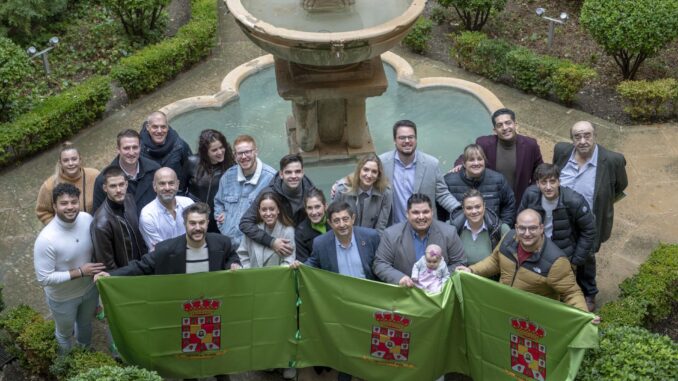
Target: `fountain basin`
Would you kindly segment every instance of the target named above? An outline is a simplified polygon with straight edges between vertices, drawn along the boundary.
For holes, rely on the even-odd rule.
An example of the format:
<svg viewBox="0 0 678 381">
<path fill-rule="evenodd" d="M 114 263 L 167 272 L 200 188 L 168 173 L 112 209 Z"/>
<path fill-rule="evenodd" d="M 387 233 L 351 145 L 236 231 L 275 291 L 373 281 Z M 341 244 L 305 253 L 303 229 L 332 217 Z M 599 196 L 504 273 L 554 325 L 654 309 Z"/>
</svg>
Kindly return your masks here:
<svg viewBox="0 0 678 381">
<path fill-rule="evenodd" d="M 278 58 L 304 65 L 338 67 L 363 61 L 376 57 L 387 51 L 399 42 L 407 33 L 425 7 L 425 0 L 357 0 L 349 11 L 328 14 L 324 12 L 304 13 L 300 0 L 225 0 L 227 6 L 246 35 L 257 45 Z"/>
</svg>

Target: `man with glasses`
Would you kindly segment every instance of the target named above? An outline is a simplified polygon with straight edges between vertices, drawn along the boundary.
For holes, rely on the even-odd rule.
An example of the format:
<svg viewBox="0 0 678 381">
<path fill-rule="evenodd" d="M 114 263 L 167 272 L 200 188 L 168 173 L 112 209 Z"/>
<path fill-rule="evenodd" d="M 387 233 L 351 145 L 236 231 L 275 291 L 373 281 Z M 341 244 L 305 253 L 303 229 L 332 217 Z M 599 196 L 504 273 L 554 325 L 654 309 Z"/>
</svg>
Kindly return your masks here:
<svg viewBox="0 0 678 381">
<path fill-rule="evenodd" d="M 500 244 L 489 257 L 469 267 L 457 266 L 456 271 L 464 271 L 487 277 L 500 274 L 500 283 L 513 287 L 557 300 L 561 300 L 565 303 L 584 311 L 589 311 L 582 292 L 576 282 L 574 274 L 566 254 L 544 235 L 544 227 L 540 214 L 532 209 L 526 209 L 518 214 L 515 230 L 509 231 Z"/>
<path fill-rule="evenodd" d="M 537 166 L 543 162 L 539 146 L 534 138 L 518 134 L 518 125 L 513 110 L 502 108 L 493 113 L 491 118 L 494 131 L 494 135 L 481 136 L 476 139 L 476 144 L 482 147 L 487 159 L 485 164 L 487 168 L 502 173 L 513 190 L 516 202 L 519 203 L 525 190 L 532 182 L 533 173 Z M 452 171 L 457 172 L 461 169 L 463 162 L 463 154 L 455 162 L 455 166 Z"/>
<path fill-rule="evenodd" d="M 560 182 L 563 187 L 571 188 L 583 196 L 586 200 L 595 217 L 595 225 L 596 231 L 592 254 L 588 256 L 584 264 L 578 267 L 577 275 L 588 304 L 591 309 L 595 308 L 595 296 L 598 292 L 595 280 L 596 271 L 595 254 L 599 251 L 601 244 L 609 239 L 613 225 L 614 209 L 614 203 L 625 196 L 624 191 L 628 184 L 627 175 L 625 169 L 626 161 L 622 154 L 608 150 L 596 143 L 596 130 L 592 123 L 585 121 L 581 121 L 574 124 L 570 130 L 572 143 L 561 142 L 556 144 L 554 150 L 553 163 L 561 167 Z"/>
<path fill-rule="evenodd" d="M 393 133 L 395 150 L 384 153 L 379 156 L 383 164 L 385 175 L 389 178 L 394 195 L 392 210 L 392 224 L 407 221 L 407 201 L 412 194 L 419 193 L 427 195 L 429 199 L 437 203 L 449 213 L 460 207 L 460 202 L 451 195 L 438 167 L 439 163 L 437 159 L 417 149 L 417 128 L 414 122 L 407 120 L 400 120 L 393 125 Z"/>
<path fill-rule="evenodd" d="M 255 139 L 248 135 L 239 135 L 234 141 L 233 145 L 236 165 L 229 168 L 220 179 L 219 188 L 214 199 L 214 216 L 221 233 L 231 238 L 233 246 L 237 248 L 242 240 L 242 233 L 239 228 L 240 220 L 246 211 L 264 188 L 268 186 L 271 181 L 275 176 L 276 172 L 272 167 L 264 163 L 257 157 L 258 153 Z"/>
</svg>

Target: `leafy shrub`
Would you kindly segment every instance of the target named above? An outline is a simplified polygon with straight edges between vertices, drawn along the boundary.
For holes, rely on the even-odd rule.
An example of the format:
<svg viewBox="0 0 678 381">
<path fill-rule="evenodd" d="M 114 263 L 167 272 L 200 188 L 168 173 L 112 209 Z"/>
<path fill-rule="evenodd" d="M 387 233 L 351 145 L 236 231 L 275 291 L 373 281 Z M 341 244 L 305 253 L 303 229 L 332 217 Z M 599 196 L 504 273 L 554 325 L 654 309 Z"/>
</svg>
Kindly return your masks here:
<svg viewBox="0 0 678 381">
<path fill-rule="evenodd" d="M 10 309 L 0 316 L 0 328 L 4 329 L 7 334 L 8 334 L 11 341 L 15 341 L 27 326 L 37 321 L 41 321 L 42 319 L 41 315 L 36 311 L 27 305 L 22 304 Z"/>
<path fill-rule="evenodd" d="M 560 60 L 556 58 L 548 56 L 541 56 L 533 52 L 526 48 L 520 47 L 508 52 L 506 61 L 507 67 L 507 72 L 513 77 L 516 87 L 524 91 L 535 94 L 541 97 L 548 95 L 552 89 L 552 85 L 551 78 L 562 64 Z"/>
<path fill-rule="evenodd" d="M 93 77 L 77 86 L 55 96 L 49 98 L 29 113 L 23 115 L 13 122 L 8 124 L 0 125 L 0 165 L 4 165 L 44 149 L 81 129 L 97 119 L 102 113 L 111 94 L 108 77 L 98 76 Z"/>
<path fill-rule="evenodd" d="M 493 80 L 496 80 L 506 73 L 506 57 L 513 47 L 510 43 L 501 39 L 489 39 L 485 34 L 478 32 L 464 32 L 454 38 L 454 43 L 451 49 L 451 54 L 460 66 L 470 71 L 487 77 Z"/>
<path fill-rule="evenodd" d="M 619 67 L 624 79 L 633 79 L 638 69 L 645 59 L 655 55 L 678 36 L 678 0 L 637 0 L 633 1 L 605 0 L 586 0 L 583 5 L 581 11 L 580 21 L 598 44 L 602 46 L 606 53 L 612 56 Z"/>
<path fill-rule="evenodd" d="M 121 22 L 126 34 L 133 37 L 139 37 L 144 40 L 149 39 L 152 35 L 163 27 L 165 23 L 161 22 L 164 8 L 169 4 L 170 0 L 104 0 L 104 5 L 114 14 L 118 17 Z"/>
<path fill-rule="evenodd" d="M 17 45 L 7 38 L 0 36 L 0 122 L 6 122 L 12 119 L 15 114 L 19 112 L 18 102 L 20 97 L 20 87 L 16 85 L 20 83 L 32 72 L 26 53 Z"/>
<path fill-rule="evenodd" d="M 615 325 L 644 326 L 649 322 L 659 321 L 667 317 L 671 311 L 672 305 L 678 298 L 678 245 L 670 245 L 662 244 L 652 252 L 647 260 L 640 268 L 638 274 L 623 281 L 620 286 L 621 292 L 620 299 L 606 304 L 601 308 L 600 313 L 603 327 L 609 325 Z"/>
<path fill-rule="evenodd" d="M 678 110 L 678 80 L 671 78 L 654 81 L 623 81 L 617 87 L 617 91 L 622 97 L 626 105 L 623 110 L 635 119 L 649 119 L 669 115 L 672 113 L 671 104 L 673 102 L 673 111 Z"/>
<path fill-rule="evenodd" d="M 558 67 L 551 77 L 552 87 L 553 92 L 563 103 L 570 104 L 574 99 L 574 98 L 581 88 L 583 88 L 586 83 L 597 75 L 596 70 L 579 65 L 568 63 Z"/>
<path fill-rule="evenodd" d="M 43 31 L 48 22 L 57 18 L 66 11 L 69 1 L 67 0 L 3 0 L 0 4 L 0 29 L 4 30 L 5 34 L 22 43 L 27 43 L 30 38 Z"/>
<path fill-rule="evenodd" d="M 111 75 L 126 91 L 130 99 L 134 99 L 145 93 L 149 92 L 208 55 L 213 45 L 216 32 L 216 3 L 211 0 L 193 0 L 192 17 L 190 22 L 182 27 L 174 38 L 146 47 L 134 55 L 123 59 L 112 69 Z"/>
<path fill-rule="evenodd" d="M 466 30 L 473 31 L 480 31 L 487 21 L 489 17 L 503 10 L 507 2 L 506 0 L 437 0 L 441 5 L 447 7 L 453 7 L 463 23 Z"/>
<path fill-rule="evenodd" d="M 431 9 L 431 10 L 429 18 L 435 23 L 438 25 L 440 25 L 447 21 L 449 16 L 448 15 L 447 11 L 444 7 L 436 6 Z"/>
<path fill-rule="evenodd" d="M 582 381 L 615 380 L 678 380 L 678 368 L 675 363 L 678 356 L 678 345 L 666 336 L 654 334 L 642 328 L 636 327 L 613 326 L 601 331 L 600 348 L 587 351 L 576 379 Z"/>
<path fill-rule="evenodd" d="M 427 50 L 427 45 L 432 31 L 433 23 L 428 19 L 420 16 L 410 31 L 404 38 L 402 41 L 404 45 L 408 47 L 417 53 L 422 54 Z"/>
<path fill-rule="evenodd" d="M 69 381 L 163 381 L 163 379 L 155 372 L 135 367 L 123 367 L 125 368 L 107 366 L 91 369 L 90 369 L 69 379 Z"/>
<path fill-rule="evenodd" d="M 21 349 L 24 354 L 21 359 L 22 366 L 27 370 L 33 374 L 46 375 L 48 374 L 50 366 L 57 356 L 58 345 L 54 336 L 55 330 L 55 323 L 51 320 L 47 321 L 42 319 L 26 326 L 24 331 L 19 336 L 16 341 L 16 345 Z"/>
<path fill-rule="evenodd" d="M 58 357 L 50 368 L 50 372 L 60 380 L 66 380 L 76 376 L 84 370 L 103 367 L 103 366 L 116 367 L 118 366 L 115 360 L 107 354 L 100 352 L 95 352 L 81 348 L 75 348 L 65 356 Z"/>
</svg>

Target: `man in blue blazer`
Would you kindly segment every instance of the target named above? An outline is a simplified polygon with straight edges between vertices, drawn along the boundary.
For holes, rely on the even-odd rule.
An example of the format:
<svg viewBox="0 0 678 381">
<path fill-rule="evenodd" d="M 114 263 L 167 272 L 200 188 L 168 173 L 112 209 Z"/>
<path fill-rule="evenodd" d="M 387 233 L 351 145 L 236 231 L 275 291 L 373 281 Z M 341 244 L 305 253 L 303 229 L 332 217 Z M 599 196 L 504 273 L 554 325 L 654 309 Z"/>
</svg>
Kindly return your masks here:
<svg viewBox="0 0 678 381">
<path fill-rule="evenodd" d="M 373 229 L 354 226 L 355 220 L 355 213 L 350 204 L 344 201 L 339 201 L 331 204 L 327 209 L 328 221 L 332 230 L 314 239 L 311 256 L 306 260 L 305 265 L 330 271 L 344 275 L 373 280 L 377 280 L 372 271 L 372 264 L 380 241 L 379 234 Z"/>
</svg>

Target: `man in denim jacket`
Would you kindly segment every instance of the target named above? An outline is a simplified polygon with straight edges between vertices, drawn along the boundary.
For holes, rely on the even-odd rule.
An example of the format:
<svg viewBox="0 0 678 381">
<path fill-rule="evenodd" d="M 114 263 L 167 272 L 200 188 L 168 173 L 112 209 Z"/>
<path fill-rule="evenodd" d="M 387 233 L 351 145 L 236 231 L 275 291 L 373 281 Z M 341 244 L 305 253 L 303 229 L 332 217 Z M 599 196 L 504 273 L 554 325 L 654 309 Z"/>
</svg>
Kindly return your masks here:
<svg viewBox="0 0 678 381">
<path fill-rule="evenodd" d="M 248 135 L 239 135 L 234 142 L 234 154 L 237 165 L 230 167 L 221 178 L 218 190 L 214 199 L 214 215 L 220 232 L 230 238 L 234 247 L 238 247 L 242 239 L 242 233 L 239 229 L 240 219 L 257 197 L 262 190 L 267 187 L 276 174 L 274 169 L 257 158 L 257 149 L 255 139 Z"/>
</svg>

